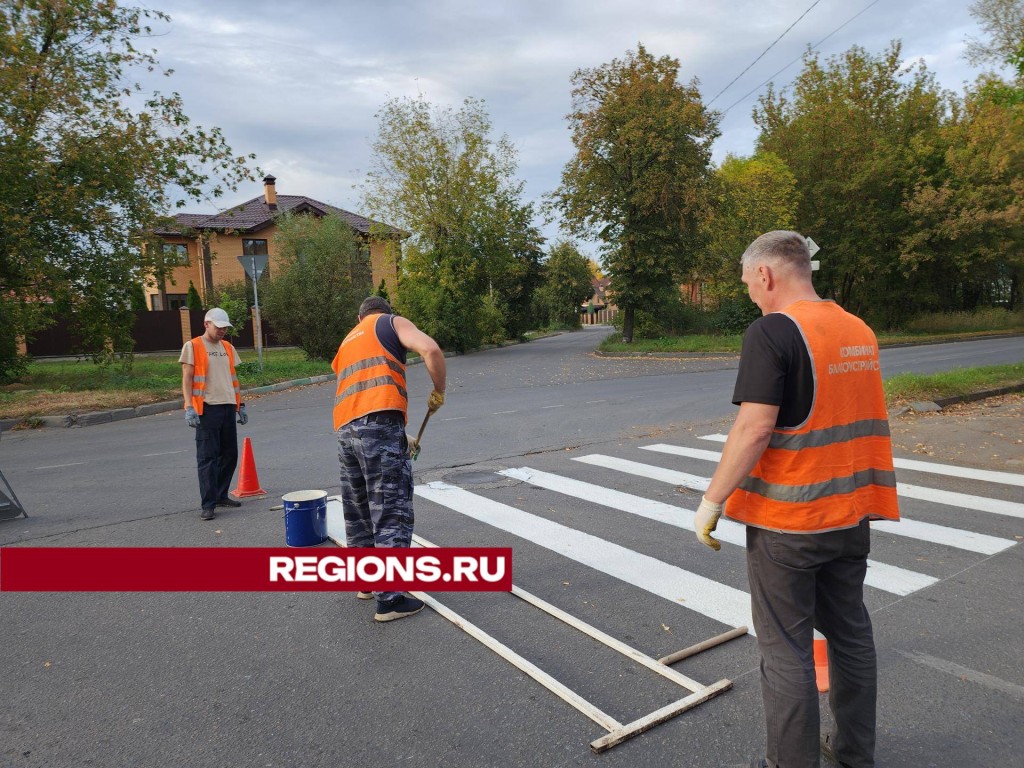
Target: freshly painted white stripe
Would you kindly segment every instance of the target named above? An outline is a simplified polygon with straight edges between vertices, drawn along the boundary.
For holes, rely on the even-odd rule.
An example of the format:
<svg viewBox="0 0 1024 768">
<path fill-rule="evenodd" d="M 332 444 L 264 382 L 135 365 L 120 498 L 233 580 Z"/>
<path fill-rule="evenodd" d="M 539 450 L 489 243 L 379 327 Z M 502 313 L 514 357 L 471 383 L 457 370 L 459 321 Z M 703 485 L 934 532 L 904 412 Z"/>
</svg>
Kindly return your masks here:
<svg viewBox="0 0 1024 768">
<path fill-rule="evenodd" d="M 184 452 L 184 450 L 180 450 L 176 451 L 172 451 L 148 454 L 143 455 L 143 457 L 154 457 L 158 456 L 171 455 L 179 453 Z"/>
<path fill-rule="evenodd" d="M 508 411 L 495 412 L 491 415 L 499 415 L 512 414 L 518 412 L 515 410 L 510 410 Z"/>
<path fill-rule="evenodd" d="M 462 420 L 467 418 L 469 417 L 464 416 L 462 417 L 451 417 L 442 419 L 443 421 L 447 421 Z"/>
<path fill-rule="evenodd" d="M 601 400 L 587 401 L 586 400 L 585 404 L 594 404 L 606 402 L 606 400 L 602 399 Z"/>
<path fill-rule="evenodd" d="M 41 466 L 35 468 L 39 470 L 61 468 L 82 465 L 86 462 L 76 462 L 72 463 L 57 465 Z"/>
<path fill-rule="evenodd" d="M 988 555 L 1003 551 L 1015 545 L 1015 541 L 970 531 L 904 518 L 898 522 L 874 521 L 870 524 L 875 530 Z M 708 479 L 668 469 L 603 455 L 586 455 L 573 459 L 581 462 L 678 485 L 702 492 L 707 488 Z M 647 446 L 653 451 L 660 446 Z"/>
<path fill-rule="evenodd" d="M 1024 687 L 991 675 L 974 670 L 952 662 L 917 652 L 911 652 L 899 650 L 899 654 L 915 662 L 952 675 L 961 680 L 967 680 L 1011 696 L 1020 700 L 1024 701 Z"/>
<path fill-rule="evenodd" d="M 564 407 L 564 404 L 558 404 L 560 405 L 555 405 L 543 406 L 542 409 L 546 409 L 559 408 Z"/>
<path fill-rule="evenodd" d="M 690 531 L 694 530 L 694 511 L 573 479 L 524 467 L 502 470 L 499 474 L 521 480 L 535 486 L 574 497 Z M 936 583 L 938 578 L 870 560 L 865 583 L 869 586 L 898 595 L 904 596 Z M 744 547 L 746 538 L 745 526 L 722 518 L 716 527 L 715 536 L 718 540 Z"/>
<path fill-rule="evenodd" d="M 1014 517 L 1020 519 L 1024 519 L 1024 503 L 934 489 L 897 482 L 897 493 L 901 496 L 967 509 Z M 642 449 L 674 455 L 712 461 L 719 461 L 722 453 L 664 444 L 646 445 Z"/>
<path fill-rule="evenodd" d="M 982 481 L 1024 487 L 1024 474 L 987 470 L 910 459 L 894 458 L 895 467 L 909 470 Z M 700 439 L 724 443 L 728 435 L 720 434 L 700 436 Z"/>
<path fill-rule="evenodd" d="M 416 495 L 512 534 L 697 612 L 733 627 L 744 625 L 752 627 L 748 594 L 619 545 L 442 482 L 415 486 Z"/>
</svg>

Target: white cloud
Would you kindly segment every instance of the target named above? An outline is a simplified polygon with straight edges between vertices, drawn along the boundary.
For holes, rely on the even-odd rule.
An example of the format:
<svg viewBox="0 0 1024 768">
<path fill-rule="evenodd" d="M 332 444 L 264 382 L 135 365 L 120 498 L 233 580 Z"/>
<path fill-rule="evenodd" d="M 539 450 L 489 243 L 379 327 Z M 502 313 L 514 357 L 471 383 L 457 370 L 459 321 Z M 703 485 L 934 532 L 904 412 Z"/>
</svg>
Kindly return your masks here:
<svg viewBox="0 0 1024 768">
<path fill-rule="evenodd" d="M 555 188 L 572 149 L 566 124 L 573 70 L 602 65 L 643 43 L 652 54 L 679 58 L 683 81 L 698 77 L 706 100 L 717 94 L 808 8 L 807 0 L 725 0 L 715 3 L 675 0 L 486 0 L 381 0 L 291 1 L 286 4 L 264 0 L 176 0 L 167 9 L 173 22 L 151 41 L 163 65 L 177 70 L 171 80 L 153 79 L 152 87 L 181 92 L 189 115 L 199 124 L 220 126 L 236 152 L 256 152 L 261 169 L 277 176 L 281 194 L 304 194 L 356 211 L 359 197 L 352 185 L 360 183 L 370 165 L 370 143 L 376 130 L 374 114 L 388 98 L 420 95 L 437 104 L 456 105 L 469 96 L 485 99 L 497 134 L 506 133 L 520 150 L 520 172 L 531 200 Z M 956 90 L 976 74 L 961 58 L 964 37 L 978 32 L 962 0 L 905 0 L 900 3 L 878 3 L 836 31 L 864 6 L 851 7 L 845 0 L 823 0 L 715 102 L 713 108 L 724 109 L 803 53 L 807 46 L 835 33 L 821 46 L 821 56 L 837 55 L 855 43 L 876 54 L 899 37 L 906 60 L 923 59 L 944 87 Z M 728 152 L 750 154 L 758 132 L 750 117 L 756 92 L 731 109 L 721 123 L 722 135 L 713 150 L 717 162 Z M 800 70 L 799 61 L 776 76 L 776 86 L 785 86 Z M 257 188 L 240 190 L 232 203 L 260 194 Z"/>
</svg>

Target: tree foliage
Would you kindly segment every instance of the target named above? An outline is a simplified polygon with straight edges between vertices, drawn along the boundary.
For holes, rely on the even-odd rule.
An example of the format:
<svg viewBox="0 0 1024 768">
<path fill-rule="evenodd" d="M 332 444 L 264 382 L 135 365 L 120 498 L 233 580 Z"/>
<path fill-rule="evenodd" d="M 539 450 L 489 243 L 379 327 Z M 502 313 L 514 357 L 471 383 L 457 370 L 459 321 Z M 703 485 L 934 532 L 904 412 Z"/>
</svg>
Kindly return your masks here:
<svg viewBox="0 0 1024 768">
<path fill-rule="evenodd" d="M 739 259 L 750 242 L 762 233 L 778 229 L 791 229 L 795 227 L 799 195 L 796 178 L 781 159 L 772 153 L 764 152 L 745 159 L 729 154 L 715 172 L 715 202 L 712 215 L 707 223 L 707 243 L 695 266 L 695 280 L 703 284 L 703 299 L 717 309 L 724 300 L 745 298 L 745 289 L 740 279 Z"/>
<path fill-rule="evenodd" d="M 934 150 L 951 97 L 940 90 L 923 64 L 904 70 L 899 43 L 894 43 L 878 57 L 857 46 L 822 63 L 814 53 L 808 52 L 790 95 L 769 90 L 753 114 L 762 131 L 757 149 L 776 154 L 795 176 L 800 194 L 796 217 L 798 229 L 821 245 L 821 269 L 814 278 L 819 290 L 853 312 L 872 314 L 875 321 L 891 327 L 915 311 L 913 287 L 899 258 L 901 242 L 912 233 L 916 222 L 904 204 L 942 163 L 942 156 Z"/>
<path fill-rule="evenodd" d="M 560 241 L 553 245 L 544 264 L 544 282 L 538 293 L 538 299 L 542 304 L 551 323 L 573 327 L 579 327 L 581 304 L 593 295 L 591 263 L 587 257 L 580 253 L 574 244 L 568 241 Z"/>
<path fill-rule="evenodd" d="M 568 115 L 576 154 L 563 170 L 561 185 L 551 200 L 571 233 L 584 237 L 595 236 L 602 241 L 603 260 L 619 307 L 624 311 L 623 338 L 632 341 L 634 311 L 652 308 L 677 297 L 677 283 L 689 272 L 702 240 L 704 222 L 709 214 L 710 145 L 717 136 L 717 115 L 704 108 L 695 78 L 685 85 L 679 82 L 679 61 L 668 57 L 655 58 L 640 44 L 637 51 L 593 69 L 577 69 L 572 78 L 573 111 Z"/>
<path fill-rule="evenodd" d="M 260 303 L 276 334 L 284 341 L 298 345 L 309 359 L 332 360 L 341 341 L 356 323 L 359 305 L 373 290 L 368 250 L 358 240 L 350 226 L 338 216 L 318 218 L 309 215 L 283 216 L 277 222 L 279 230 L 275 238 L 280 266 L 270 282 L 260 285 Z"/>
<path fill-rule="evenodd" d="M 109 0 L 0 0 L 0 293 L 5 319 L 0 335 L 30 334 L 59 312 L 73 321 L 92 351 L 104 356 L 131 351 L 129 312 L 131 287 L 150 274 L 161 276 L 169 271 L 159 248 L 142 248 L 140 242 L 170 209 L 208 195 L 217 197 L 253 176 L 244 157 L 234 156 L 219 130 L 192 126 L 178 94 L 146 93 L 130 76 L 131 71 L 159 69 L 154 51 L 139 48 L 138 40 L 151 36 L 150 22 L 169 22 L 167 15 L 143 8 L 126 7 Z"/>
<path fill-rule="evenodd" d="M 373 166 L 363 190 L 365 208 L 374 216 L 411 234 L 404 245 L 396 305 L 445 348 L 463 351 L 480 343 L 484 321 L 497 310 L 505 319 L 508 335 L 515 335 L 522 316 L 515 308 L 528 307 L 532 290 L 538 282 L 541 238 L 533 222 L 532 205 L 522 203 L 522 182 L 516 180 L 517 154 L 508 138 L 491 139 L 491 122 L 482 101 L 468 98 L 459 109 L 436 108 L 423 99 L 391 99 L 378 111 L 378 132 L 373 144 Z M 495 306 L 484 308 L 484 296 Z"/>
</svg>

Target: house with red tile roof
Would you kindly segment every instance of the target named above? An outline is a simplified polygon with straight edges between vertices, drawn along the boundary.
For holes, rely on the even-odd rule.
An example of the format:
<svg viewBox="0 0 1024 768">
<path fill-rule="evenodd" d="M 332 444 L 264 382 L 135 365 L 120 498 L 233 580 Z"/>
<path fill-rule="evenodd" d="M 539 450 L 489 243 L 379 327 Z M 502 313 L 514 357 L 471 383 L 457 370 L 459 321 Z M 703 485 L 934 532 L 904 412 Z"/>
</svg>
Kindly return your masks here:
<svg viewBox="0 0 1024 768">
<path fill-rule="evenodd" d="M 245 255 L 268 255 L 267 273 L 274 274 L 279 258 L 275 241 L 278 217 L 286 213 L 318 216 L 336 215 L 345 220 L 369 249 L 374 287 L 384 284 L 390 296 L 395 297 L 397 290 L 397 270 L 401 239 L 407 234 L 397 229 L 305 196 L 276 194 L 276 177 L 269 175 L 263 179 L 264 194 L 234 207 L 214 214 L 181 213 L 174 216 L 174 224 L 156 231 L 166 255 L 178 264 L 162 284 L 145 286 L 147 305 L 151 310 L 178 309 L 185 305 L 189 283 L 193 284 L 201 296 L 216 296 L 218 286 L 247 279 L 239 257 Z"/>
</svg>

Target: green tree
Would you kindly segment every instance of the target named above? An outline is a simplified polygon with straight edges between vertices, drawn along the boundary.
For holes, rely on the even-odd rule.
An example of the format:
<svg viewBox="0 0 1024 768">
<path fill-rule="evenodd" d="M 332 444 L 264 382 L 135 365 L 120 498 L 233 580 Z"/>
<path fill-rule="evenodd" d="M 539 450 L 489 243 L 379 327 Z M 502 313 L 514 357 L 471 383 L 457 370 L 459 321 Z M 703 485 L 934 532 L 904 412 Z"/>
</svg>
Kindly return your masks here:
<svg viewBox="0 0 1024 768">
<path fill-rule="evenodd" d="M 522 182 L 515 179 L 517 156 L 509 138 L 491 139 L 491 121 L 481 101 L 468 98 L 459 109 L 435 108 L 423 99 L 389 100 L 378 113 L 378 132 L 373 144 L 373 166 L 363 190 L 365 208 L 374 216 L 411 234 L 405 242 L 396 305 L 445 348 L 464 350 L 480 343 L 485 297 L 495 291 L 499 304 L 528 306 L 529 298 L 520 294 L 534 283 L 541 237 L 533 222 L 532 206 L 522 203 Z"/>
<path fill-rule="evenodd" d="M 190 280 L 186 298 L 186 307 L 190 310 L 196 311 L 203 309 L 203 303 L 198 291 L 195 287 L 193 281 Z"/>
<path fill-rule="evenodd" d="M 580 311 L 582 303 L 592 296 L 593 292 L 591 266 L 590 260 L 578 251 L 573 243 L 566 241 L 559 241 L 552 247 L 545 264 L 545 276 L 544 283 L 539 292 L 539 298 L 544 305 L 551 323 L 577 328 L 580 324 Z"/>
<path fill-rule="evenodd" d="M 276 239 L 280 267 L 270 282 L 260 288 L 260 305 L 275 332 L 282 340 L 298 345 L 309 359 L 332 360 L 341 341 L 356 322 L 359 305 L 373 290 L 368 250 L 361 245 L 351 227 L 338 216 L 318 218 L 306 214 L 279 218 Z"/>
<path fill-rule="evenodd" d="M 903 238 L 901 251 L 904 269 L 918 277 L 919 294 L 930 303 L 923 309 L 945 310 L 972 310 L 981 305 L 999 305 L 1018 308 L 1024 305 L 1024 110 L 1024 104 L 1006 104 L 990 99 L 983 80 L 975 91 L 968 92 L 962 106 L 955 110 L 938 140 L 943 162 L 924 183 L 918 186 L 906 206 L 915 226 Z"/>
<path fill-rule="evenodd" d="M 710 145 L 718 134 L 716 113 L 708 111 L 702 103 L 696 79 L 685 85 L 679 82 L 679 61 L 668 57 L 655 58 L 640 44 L 636 52 L 596 68 L 577 70 L 572 77 L 573 111 L 568 115 L 576 154 L 563 170 L 562 183 L 551 199 L 571 234 L 601 239 L 604 265 L 609 274 L 617 305 L 624 311 L 623 340 L 632 342 L 634 313 L 638 309 L 653 310 L 678 296 L 678 282 L 691 271 L 692 261 L 702 242 L 704 220 L 709 214 Z"/>
<path fill-rule="evenodd" d="M 899 261 L 901 241 L 917 226 L 904 205 L 942 160 L 936 149 L 943 117 L 949 106 L 949 95 L 942 92 L 922 63 L 905 70 L 898 41 L 877 57 L 856 46 L 822 64 L 814 52 L 805 54 L 804 67 L 792 86 L 792 96 L 769 89 L 753 115 L 761 130 L 757 150 L 777 154 L 796 178 L 800 193 L 796 226 L 822 246 L 821 267 L 814 280 L 820 291 L 854 313 L 868 315 L 883 326 L 892 327 L 917 310 L 914 279 Z"/>
<path fill-rule="evenodd" d="M 1013 82 L 1008 82 L 993 75 L 986 77 L 979 92 L 988 99 L 1007 106 L 1024 103 L 1024 0 L 976 0 L 969 10 L 989 37 L 984 40 L 969 38 L 967 42 L 966 58 L 974 65 L 993 64 L 999 67 L 1008 66 L 1013 70 Z"/>
<path fill-rule="evenodd" d="M 131 353 L 130 292 L 149 275 L 164 276 L 168 270 L 157 248 L 146 248 L 140 242 L 170 210 L 207 195 L 217 197 L 253 176 L 246 158 L 234 156 L 219 130 L 192 126 L 178 94 L 145 93 L 130 73 L 160 68 L 153 52 L 137 48 L 137 40 L 153 36 L 149 23 L 170 21 L 164 13 L 103 0 L 0 0 L 0 297 L 7 320 L 0 328 L 0 336 L 30 335 L 60 311 L 73 322 L 91 350 L 103 359 Z"/>
<path fill-rule="evenodd" d="M 740 280 L 739 259 L 750 242 L 762 233 L 778 229 L 794 229 L 799 197 L 796 179 L 782 160 L 772 153 L 765 152 L 746 158 L 729 155 L 715 171 L 716 197 L 713 214 L 707 223 L 707 245 L 695 264 L 695 281 L 703 284 L 703 297 L 717 308 L 723 300 L 745 299 L 745 289 Z"/>
</svg>

